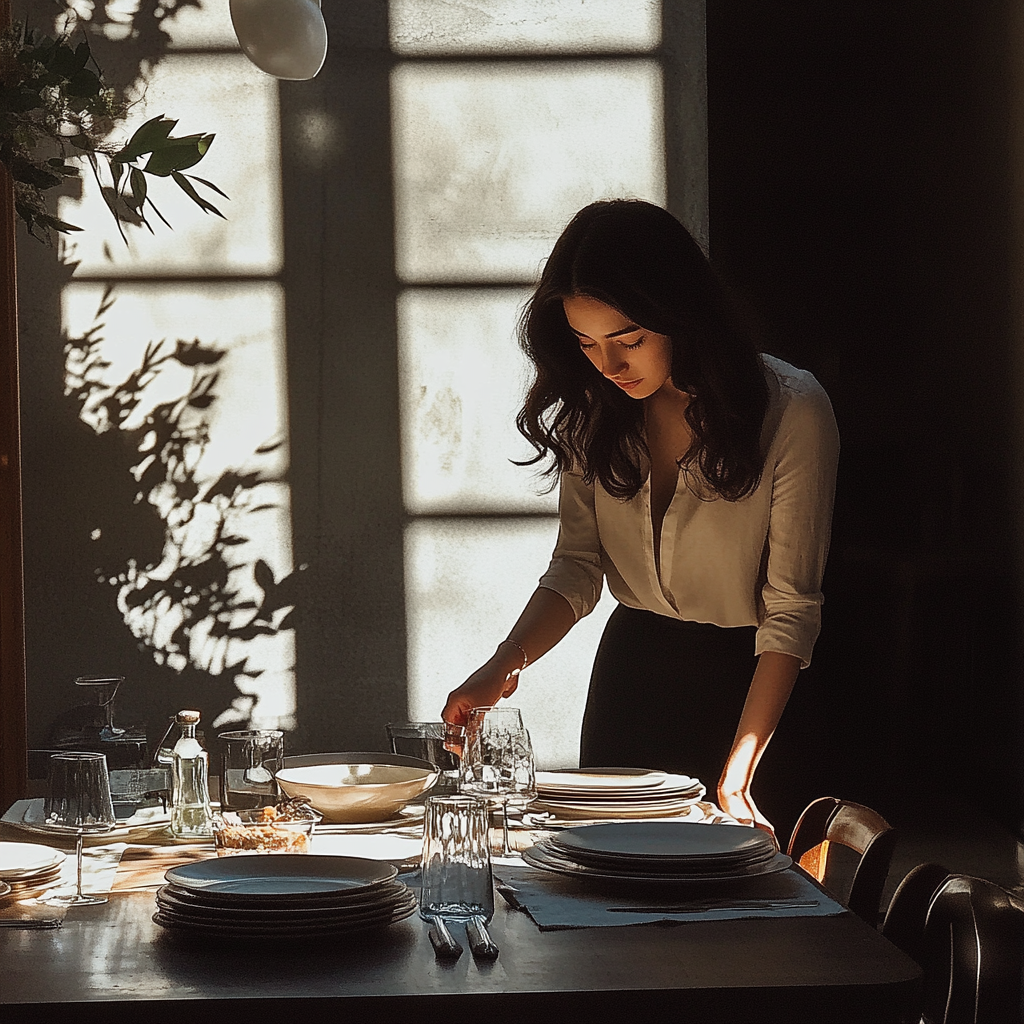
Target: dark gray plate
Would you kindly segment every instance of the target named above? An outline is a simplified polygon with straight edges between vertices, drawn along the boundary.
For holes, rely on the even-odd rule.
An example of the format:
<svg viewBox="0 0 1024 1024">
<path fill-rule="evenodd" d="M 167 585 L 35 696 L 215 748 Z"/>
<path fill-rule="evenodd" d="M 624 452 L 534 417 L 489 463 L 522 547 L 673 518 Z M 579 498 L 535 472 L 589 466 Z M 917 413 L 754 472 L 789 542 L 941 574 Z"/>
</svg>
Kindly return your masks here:
<svg viewBox="0 0 1024 1024">
<path fill-rule="evenodd" d="M 769 836 L 762 830 L 732 825 L 689 822 L 644 821 L 639 820 L 588 825 L 566 830 L 552 840 L 556 846 L 572 855 L 577 852 L 594 857 L 639 861 L 663 859 L 680 862 L 688 859 L 742 862 L 765 854 L 773 845 Z"/>
<path fill-rule="evenodd" d="M 328 898 L 316 896 L 308 900 L 262 901 L 258 899 L 245 902 L 223 900 L 214 895 L 178 889 L 172 885 L 166 885 L 157 890 L 157 902 L 183 913 L 220 918 L 227 914 L 239 919 L 282 920 L 300 916 L 328 917 L 334 915 L 356 914 L 392 905 L 406 898 L 410 890 L 403 882 L 394 882 L 359 891 L 355 895 L 342 899 Z"/>
<path fill-rule="evenodd" d="M 205 860 L 172 868 L 165 873 L 166 880 L 177 888 L 199 892 L 231 901 L 296 900 L 352 894 L 389 882 L 397 876 L 397 869 L 389 863 L 361 858 L 304 854 L 276 854 L 269 855 L 238 856 Z"/>
<path fill-rule="evenodd" d="M 278 928 L 314 927 L 338 924 L 347 926 L 363 921 L 390 917 L 411 907 L 415 909 L 417 902 L 416 894 L 403 885 L 399 891 L 389 891 L 387 898 L 373 904 L 344 905 L 331 907 L 307 907 L 267 912 L 225 907 L 214 908 L 179 900 L 165 887 L 158 891 L 156 899 L 158 911 L 179 920 L 216 925 L 267 930 Z"/>
<path fill-rule="evenodd" d="M 792 866 L 792 858 L 783 854 L 777 854 L 765 863 L 754 865 L 744 870 L 739 869 L 722 872 L 693 872 L 681 873 L 666 871 L 645 871 L 640 867 L 628 870 L 616 870 L 604 867 L 595 867 L 574 861 L 549 843 L 545 841 L 523 852 L 523 860 L 531 866 L 574 877 L 606 881 L 651 884 L 672 884 L 699 885 L 722 882 L 733 882 L 779 872 Z"/>
<path fill-rule="evenodd" d="M 413 898 L 387 912 L 371 917 L 354 918 L 344 921 L 312 921 L 281 925 L 249 924 L 229 921 L 223 923 L 195 920 L 159 908 L 153 917 L 154 922 L 166 928 L 185 931 L 193 934 L 247 939 L 321 937 L 344 935 L 384 927 L 411 916 L 417 910 L 417 901 Z"/>
</svg>

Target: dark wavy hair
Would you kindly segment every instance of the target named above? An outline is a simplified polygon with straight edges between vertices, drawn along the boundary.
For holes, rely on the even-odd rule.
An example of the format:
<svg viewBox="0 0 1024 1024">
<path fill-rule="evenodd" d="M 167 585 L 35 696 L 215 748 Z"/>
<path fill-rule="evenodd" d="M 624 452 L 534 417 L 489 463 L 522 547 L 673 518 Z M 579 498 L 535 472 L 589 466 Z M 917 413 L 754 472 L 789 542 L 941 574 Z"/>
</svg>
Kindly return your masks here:
<svg viewBox="0 0 1024 1024">
<path fill-rule="evenodd" d="M 551 456 L 546 474 L 579 469 L 588 484 L 598 479 L 608 493 L 623 500 L 635 496 L 643 484 L 642 459 L 648 455 L 642 404 L 595 370 L 568 325 L 563 306 L 564 298 L 584 296 L 604 302 L 644 329 L 672 338 L 671 383 L 692 396 L 685 413 L 694 440 L 678 462 L 682 470 L 697 471 L 716 496 L 737 501 L 757 487 L 764 464 L 761 434 L 770 394 L 753 332 L 744 327 L 737 308 L 696 242 L 671 213 L 639 199 L 594 202 L 575 215 L 556 242 L 534 293 L 523 312 L 519 327 L 519 342 L 537 372 L 517 419 L 517 427 L 538 453 L 522 465 L 534 465 Z"/>
</svg>

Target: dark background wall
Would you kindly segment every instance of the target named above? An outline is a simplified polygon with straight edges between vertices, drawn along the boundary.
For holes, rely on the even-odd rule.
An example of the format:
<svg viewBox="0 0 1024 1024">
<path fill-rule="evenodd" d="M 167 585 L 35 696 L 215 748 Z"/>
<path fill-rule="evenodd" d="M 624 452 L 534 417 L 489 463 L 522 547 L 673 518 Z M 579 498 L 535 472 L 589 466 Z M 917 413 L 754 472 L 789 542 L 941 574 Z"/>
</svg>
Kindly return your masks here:
<svg viewBox="0 0 1024 1024">
<path fill-rule="evenodd" d="M 800 694 L 825 742 L 818 771 L 824 787 L 893 814 L 910 802 L 977 797 L 1013 828 L 1021 819 L 1020 404 L 1016 193 L 1022 187 L 1014 160 L 1019 84 L 1014 80 L 1017 4 L 712 3 L 708 3 L 709 219 L 712 257 L 762 312 L 771 332 L 768 349 L 816 373 L 833 400 L 843 444 L 821 640 Z"/>
</svg>

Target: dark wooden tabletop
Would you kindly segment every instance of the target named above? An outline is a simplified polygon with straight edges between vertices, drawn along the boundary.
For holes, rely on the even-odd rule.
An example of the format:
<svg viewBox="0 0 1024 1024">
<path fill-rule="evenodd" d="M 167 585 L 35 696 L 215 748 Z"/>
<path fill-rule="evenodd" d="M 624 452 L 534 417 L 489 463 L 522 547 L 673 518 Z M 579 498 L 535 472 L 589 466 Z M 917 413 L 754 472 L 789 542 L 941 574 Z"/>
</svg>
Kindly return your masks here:
<svg viewBox="0 0 1024 1024">
<path fill-rule="evenodd" d="M 541 932 L 526 915 L 499 903 L 490 932 L 502 951 L 496 963 L 475 962 L 468 950 L 452 965 L 435 960 L 425 924 L 416 916 L 377 933 L 333 940 L 247 943 L 202 940 L 164 930 L 150 920 L 156 906 L 152 892 L 114 893 L 106 905 L 71 909 L 62 928 L 50 931 L 0 929 L 0 1018 L 7 1024 L 23 1021 L 124 1022 L 286 1021 L 304 1024 L 316 1022 L 547 1021 L 562 1013 L 568 1021 L 593 1012 L 593 1019 L 736 1022 L 858 1021 L 881 1024 L 912 1019 L 921 980 L 918 967 L 856 916 L 698 922 Z"/>
</svg>

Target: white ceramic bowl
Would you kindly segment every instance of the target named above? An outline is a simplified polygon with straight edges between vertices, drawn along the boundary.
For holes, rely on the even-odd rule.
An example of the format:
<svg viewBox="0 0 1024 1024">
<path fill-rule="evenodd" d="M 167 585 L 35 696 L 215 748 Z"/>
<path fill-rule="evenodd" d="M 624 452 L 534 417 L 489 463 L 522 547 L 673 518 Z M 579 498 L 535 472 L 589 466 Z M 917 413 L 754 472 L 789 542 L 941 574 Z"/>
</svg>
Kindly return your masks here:
<svg viewBox="0 0 1024 1024">
<path fill-rule="evenodd" d="M 358 762 L 310 764 L 281 768 L 275 776 L 282 791 L 289 797 L 303 796 L 330 823 L 349 823 L 385 820 L 397 814 L 400 809 L 433 786 L 439 776 L 436 768 L 424 762 L 419 765 L 375 763 L 368 760 Z"/>
</svg>

